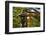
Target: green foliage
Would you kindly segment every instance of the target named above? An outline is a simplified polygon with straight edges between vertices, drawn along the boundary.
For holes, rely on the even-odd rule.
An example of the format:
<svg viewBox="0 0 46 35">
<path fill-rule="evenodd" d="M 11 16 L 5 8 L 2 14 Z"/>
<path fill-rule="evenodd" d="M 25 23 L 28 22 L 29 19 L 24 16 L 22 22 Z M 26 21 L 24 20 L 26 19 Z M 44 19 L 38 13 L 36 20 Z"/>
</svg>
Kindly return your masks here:
<svg viewBox="0 0 46 35">
<path fill-rule="evenodd" d="M 40 16 L 36 15 L 38 16 L 33 16 L 34 18 L 33 20 L 32 18 L 33 24 L 32 26 L 35 27 L 40 27 Z"/>
<path fill-rule="evenodd" d="M 15 28 L 16 27 L 20 27 L 21 19 L 19 15 L 22 13 L 24 8 L 18 7 L 13 7 L 13 27 Z"/>
</svg>

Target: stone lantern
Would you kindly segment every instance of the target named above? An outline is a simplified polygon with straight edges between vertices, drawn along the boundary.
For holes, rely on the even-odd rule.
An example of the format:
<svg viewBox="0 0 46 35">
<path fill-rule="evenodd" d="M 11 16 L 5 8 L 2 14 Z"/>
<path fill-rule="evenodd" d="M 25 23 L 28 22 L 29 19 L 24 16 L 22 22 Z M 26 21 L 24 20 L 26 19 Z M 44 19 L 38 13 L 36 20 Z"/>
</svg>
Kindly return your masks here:
<svg viewBox="0 0 46 35">
<path fill-rule="evenodd" d="M 27 27 L 27 20 L 26 22 L 27 18 L 27 13 L 25 13 L 27 12 L 23 13 L 20 15 L 19 15 L 21 18 L 22 27 Z"/>
<path fill-rule="evenodd" d="M 30 14 L 32 13 L 37 13 L 37 11 L 39 15 L 39 12 L 36 10 L 32 8 L 30 9 L 24 10 L 26 11 L 19 15 L 21 18 L 22 27 L 28 27 L 27 20 L 27 19 L 31 19 L 32 16 Z M 28 16 L 30 15 L 30 17 Z M 33 14 L 33 15 L 34 15 L 35 14 Z"/>
</svg>

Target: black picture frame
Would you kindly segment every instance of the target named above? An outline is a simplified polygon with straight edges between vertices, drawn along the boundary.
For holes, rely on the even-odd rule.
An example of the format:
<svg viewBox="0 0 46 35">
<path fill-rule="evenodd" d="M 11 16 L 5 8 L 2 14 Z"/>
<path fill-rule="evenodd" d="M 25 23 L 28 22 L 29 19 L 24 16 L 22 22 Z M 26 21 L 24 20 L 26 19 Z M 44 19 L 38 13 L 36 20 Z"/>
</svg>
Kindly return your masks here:
<svg viewBox="0 0 46 35">
<path fill-rule="evenodd" d="M 35 2 L 26 2 L 14 1 L 5 1 L 5 34 L 13 34 L 24 33 L 29 33 L 40 32 L 45 32 L 45 3 L 41 3 Z M 24 4 L 22 3 L 27 4 L 34 4 L 43 5 L 43 30 L 37 31 L 29 31 L 17 32 L 9 32 L 9 3 L 20 3 Z"/>
</svg>

